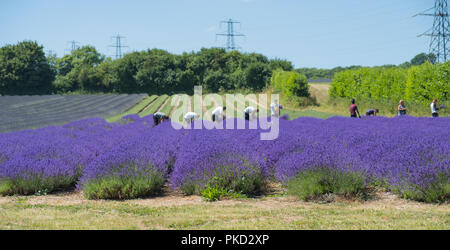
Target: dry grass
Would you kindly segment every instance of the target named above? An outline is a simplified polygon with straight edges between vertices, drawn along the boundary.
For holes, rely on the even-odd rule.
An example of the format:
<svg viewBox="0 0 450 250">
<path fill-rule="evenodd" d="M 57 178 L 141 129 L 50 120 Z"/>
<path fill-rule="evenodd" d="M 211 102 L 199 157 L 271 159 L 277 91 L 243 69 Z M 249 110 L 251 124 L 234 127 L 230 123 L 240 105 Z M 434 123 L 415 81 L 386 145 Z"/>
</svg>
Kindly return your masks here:
<svg viewBox="0 0 450 250">
<path fill-rule="evenodd" d="M 206 202 L 197 196 L 184 196 L 179 193 L 169 193 L 163 196 L 150 198 L 125 201 L 96 201 L 86 200 L 81 192 L 73 192 L 44 196 L 32 196 L 0 197 L 0 229 L 446 229 L 450 229 L 450 206 L 446 205 L 439 205 L 427 204 L 404 200 L 383 192 L 376 200 L 360 202 L 342 200 L 337 202 L 325 204 L 302 202 L 293 197 L 287 196 L 274 191 L 272 195 L 252 199 L 236 200 L 225 200 L 212 203 Z"/>
<path fill-rule="evenodd" d="M 315 97 L 317 102 L 320 104 L 326 103 L 329 99 L 329 95 L 328 92 L 331 86 L 330 84 L 309 84 L 309 89 L 311 96 Z"/>
</svg>

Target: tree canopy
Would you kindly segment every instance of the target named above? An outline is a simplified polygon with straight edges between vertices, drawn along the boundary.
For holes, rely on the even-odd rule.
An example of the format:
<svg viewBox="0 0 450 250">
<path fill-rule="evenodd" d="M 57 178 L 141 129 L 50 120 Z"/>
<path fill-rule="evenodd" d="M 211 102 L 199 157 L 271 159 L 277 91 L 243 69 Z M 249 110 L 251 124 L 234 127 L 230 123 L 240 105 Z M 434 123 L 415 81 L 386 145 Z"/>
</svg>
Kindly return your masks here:
<svg viewBox="0 0 450 250">
<path fill-rule="evenodd" d="M 32 41 L 26 41 L 13 45 L 8 45 L 0 48 L 0 95 L 46 94 L 51 93 L 52 89 L 52 84 L 55 77 L 55 71 L 51 66 L 43 51 L 43 47 Z"/>
</svg>

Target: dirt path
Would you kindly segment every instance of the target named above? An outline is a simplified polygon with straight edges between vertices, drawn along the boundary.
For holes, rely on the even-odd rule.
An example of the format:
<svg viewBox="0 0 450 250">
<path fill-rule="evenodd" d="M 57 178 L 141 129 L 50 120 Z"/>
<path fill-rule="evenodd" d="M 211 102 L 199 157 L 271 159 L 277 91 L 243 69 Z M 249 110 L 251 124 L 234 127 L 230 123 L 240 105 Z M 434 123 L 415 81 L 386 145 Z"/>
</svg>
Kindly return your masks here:
<svg viewBox="0 0 450 250">
<path fill-rule="evenodd" d="M 157 110 L 157 112 L 160 112 L 171 99 L 170 95 L 164 102 Z"/>
<path fill-rule="evenodd" d="M 174 108 L 171 111 L 169 115 L 169 117 L 172 117 L 174 113 L 175 113 L 178 108 L 181 101 L 182 101 L 182 97 L 178 95 L 177 95 L 174 97 L 178 99 L 176 99 L 176 104 Z"/>
<path fill-rule="evenodd" d="M 145 111 L 151 106 L 152 106 L 152 104 L 158 100 L 159 96 L 155 98 L 148 104 L 140 111 L 137 113 L 139 114 Z"/>
<path fill-rule="evenodd" d="M 122 201 L 127 204 L 131 204 L 142 205 L 152 207 L 160 207 L 190 205 L 227 204 L 231 205 L 238 204 L 246 204 L 258 207 L 274 208 L 287 207 L 294 205 L 318 205 L 321 203 L 299 201 L 296 197 L 283 195 L 278 191 L 269 197 L 260 197 L 249 199 L 227 199 L 212 203 L 205 202 L 201 197 L 196 195 L 186 196 L 178 191 L 165 191 L 162 196 Z M 82 191 L 74 191 L 72 192 L 65 192 L 42 196 L 14 196 L 0 197 L 0 205 L 17 202 L 20 200 L 32 205 L 43 205 L 64 206 L 95 203 L 97 204 L 114 202 L 115 201 L 95 200 L 89 200 L 85 198 Z M 429 208 L 433 207 L 446 210 L 450 212 L 448 205 L 437 205 L 429 204 L 402 199 L 390 193 L 384 192 L 380 192 L 375 199 L 367 201 L 355 201 L 342 199 L 336 200 L 336 203 L 343 204 L 350 207 L 357 207 L 358 209 L 371 208 L 383 209 L 388 207 L 397 209 L 420 208 Z M 328 204 L 333 206 L 333 202 Z"/>
<path fill-rule="evenodd" d="M 190 96 L 188 98 L 188 104 L 187 102 L 188 107 L 188 109 L 187 107 L 188 112 L 192 112 L 192 98 L 194 97 Z"/>
</svg>

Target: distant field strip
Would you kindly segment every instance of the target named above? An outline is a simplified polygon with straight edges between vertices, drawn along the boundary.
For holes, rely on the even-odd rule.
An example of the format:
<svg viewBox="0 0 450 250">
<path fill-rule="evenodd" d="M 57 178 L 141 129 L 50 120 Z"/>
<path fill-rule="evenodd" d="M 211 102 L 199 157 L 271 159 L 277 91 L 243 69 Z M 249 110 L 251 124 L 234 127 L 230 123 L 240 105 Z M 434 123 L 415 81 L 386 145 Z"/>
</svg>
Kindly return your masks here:
<svg viewBox="0 0 450 250">
<path fill-rule="evenodd" d="M 141 117 L 150 115 L 154 113 L 158 110 L 160 109 L 160 108 L 165 102 L 169 97 L 168 95 L 161 95 L 163 96 L 159 96 L 154 102 L 141 112 L 139 114 Z"/>
<path fill-rule="evenodd" d="M 178 107 L 180 105 L 181 99 L 179 95 L 174 95 L 172 96 L 166 100 L 166 101 L 161 107 L 159 111 L 169 116 L 171 116 L 171 115 Z M 172 102 L 176 103 L 175 104 L 173 107 Z"/>
<path fill-rule="evenodd" d="M 126 115 L 137 114 L 142 111 L 157 99 L 158 97 L 157 95 L 153 95 L 151 96 L 146 98 L 140 102 L 135 106 L 131 108 L 125 112 L 114 116 L 107 119 L 108 122 L 114 122 L 119 120 Z"/>
<path fill-rule="evenodd" d="M 30 96 L 0 96 L 0 133 L 28 129 L 33 129 L 53 125 L 62 125 L 72 121 L 88 118 L 98 117 L 107 119 L 108 122 L 117 122 L 121 117 L 132 114 L 137 114 L 142 117 L 153 114 L 158 111 L 165 113 L 172 117 L 178 110 L 184 114 L 189 111 L 194 111 L 194 96 L 182 95 L 175 95 L 171 96 L 165 95 L 159 96 L 155 95 L 149 96 L 145 94 L 134 94 L 130 95 L 64 95 Z M 211 111 L 218 106 L 225 106 L 229 109 L 224 114 L 233 113 L 226 118 L 243 118 L 243 107 L 250 106 L 259 108 L 262 115 L 270 115 L 268 106 L 271 101 L 269 98 L 267 105 L 260 105 L 254 100 L 238 100 L 234 103 L 227 102 L 226 95 L 204 95 L 202 101 L 202 106 L 200 110 L 203 114 L 203 119 L 208 120 L 212 119 Z M 292 119 L 302 116 L 308 116 L 322 118 L 327 118 L 334 115 L 334 114 L 311 110 L 297 111 L 295 110 L 283 109 L 280 114 L 289 114 L 290 118 Z M 201 100 L 197 97 L 195 97 L 197 102 Z M 183 118 L 179 118 L 181 123 Z"/>
<path fill-rule="evenodd" d="M 1 108 L 0 113 L 0 133 L 28 129 L 33 129 L 53 125 L 62 125 L 72 121 L 88 118 L 96 117 L 107 118 L 124 112 L 134 107 L 144 99 L 148 95 L 144 94 L 133 94 L 131 95 L 64 95 L 42 96 L 0 96 L 0 103 Z"/>
</svg>

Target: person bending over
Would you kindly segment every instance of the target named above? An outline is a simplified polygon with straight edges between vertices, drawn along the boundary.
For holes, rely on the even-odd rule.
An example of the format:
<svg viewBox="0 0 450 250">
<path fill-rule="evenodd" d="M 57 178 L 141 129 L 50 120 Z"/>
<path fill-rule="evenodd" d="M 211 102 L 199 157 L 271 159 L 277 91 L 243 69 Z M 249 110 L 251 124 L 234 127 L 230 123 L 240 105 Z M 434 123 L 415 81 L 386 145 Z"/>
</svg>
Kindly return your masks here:
<svg viewBox="0 0 450 250">
<path fill-rule="evenodd" d="M 190 124 L 191 123 L 195 120 L 199 118 L 199 115 L 197 113 L 193 112 L 187 112 L 184 117 L 184 121 L 185 119 L 186 123 Z"/>
<path fill-rule="evenodd" d="M 255 118 L 256 113 L 260 112 L 259 111 L 259 109 L 257 109 L 251 106 L 250 106 L 246 108 L 245 107 L 244 112 L 245 120 L 250 120 Z"/>
<path fill-rule="evenodd" d="M 164 122 L 164 121 L 169 119 L 169 115 L 168 117 L 165 113 L 159 112 L 157 112 L 153 114 L 154 125 L 156 126 L 163 122 Z"/>
<path fill-rule="evenodd" d="M 376 116 L 376 114 L 380 111 L 377 109 L 370 109 L 366 111 L 366 116 Z"/>
<path fill-rule="evenodd" d="M 223 113 L 226 109 L 226 107 L 219 106 L 218 108 L 217 106 L 217 108 L 213 110 L 212 115 L 212 120 L 213 122 L 221 120 L 223 120 L 225 117 Z"/>
</svg>

